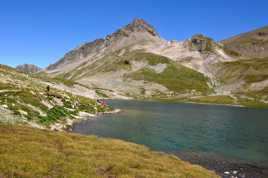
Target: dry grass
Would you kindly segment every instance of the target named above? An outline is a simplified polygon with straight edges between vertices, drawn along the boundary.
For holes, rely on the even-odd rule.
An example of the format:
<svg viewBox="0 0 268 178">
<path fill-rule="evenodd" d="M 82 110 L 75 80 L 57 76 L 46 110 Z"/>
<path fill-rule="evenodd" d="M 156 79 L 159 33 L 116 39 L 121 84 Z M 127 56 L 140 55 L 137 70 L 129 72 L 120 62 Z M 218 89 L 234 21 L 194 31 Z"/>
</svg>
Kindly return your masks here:
<svg viewBox="0 0 268 178">
<path fill-rule="evenodd" d="M 104 139 L 93 136 L 82 136 L 74 134 L 54 132 L 43 130 L 34 129 L 26 126 L 4 125 L 0 125 L 0 177 L 25 177 L 29 178 L 34 177 L 73 177 L 77 178 L 81 177 L 102 177 L 131 178 L 129 177 L 144 178 L 150 177 L 157 178 L 210 178 L 217 177 L 214 173 L 198 166 L 191 165 L 178 159 L 174 156 L 150 151 L 147 147 L 112 139 Z"/>
</svg>

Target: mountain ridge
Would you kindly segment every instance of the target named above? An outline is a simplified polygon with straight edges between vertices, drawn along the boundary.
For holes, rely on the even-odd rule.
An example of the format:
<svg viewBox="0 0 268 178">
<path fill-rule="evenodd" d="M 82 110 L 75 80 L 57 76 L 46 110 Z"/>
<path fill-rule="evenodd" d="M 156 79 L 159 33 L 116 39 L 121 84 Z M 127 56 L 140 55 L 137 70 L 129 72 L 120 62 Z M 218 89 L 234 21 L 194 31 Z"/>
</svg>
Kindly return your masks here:
<svg viewBox="0 0 268 178">
<path fill-rule="evenodd" d="M 59 77 L 79 83 L 91 88 L 100 88 L 104 91 L 112 91 L 122 96 L 137 98 L 150 98 L 154 97 L 179 98 L 183 97 L 188 98 L 199 97 L 204 95 L 227 96 L 231 95 L 234 103 L 239 103 L 241 94 L 236 94 L 240 92 L 248 93 L 244 88 L 252 89 L 251 85 L 261 85 L 266 86 L 266 77 L 261 77 L 262 81 L 254 80 L 249 80 L 245 81 L 246 77 L 240 77 L 236 72 L 231 83 L 221 78 L 221 72 L 234 73 L 230 69 L 240 71 L 239 67 L 245 68 L 246 64 L 242 63 L 238 68 L 225 69 L 229 64 L 246 58 L 234 49 L 221 42 L 216 42 L 212 39 L 201 34 L 197 34 L 183 41 L 168 41 L 159 36 L 159 35 L 153 26 L 141 19 L 134 19 L 131 23 L 119 29 L 102 39 L 98 39 L 92 42 L 86 43 L 68 53 L 58 62 L 44 70 L 45 74 L 51 77 Z M 185 77 L 190 73 L 194 74 L 193 78 L 199 76 L 194 71 L 200 73 L 203 77 L 199 78 L 206 78 L 206 82 L 202 84 L 209 92 L 200 93 L 198 88 L 191 88 L 187 81 L 193 79 Z M 175 90 L 172 83 L 178 82 L 178 85 L 185 85 L 189 87 L 188 90 Z M 166 61 L 158 60 L 154 61 L 152 58 L 158 59 L 164 57 Z M 184 72 L 180 73 L 182 67 Z M 177 76 L 178 72 L 182 76 Z M 264 82 L 259 84 L 255 82 Z M 266 99 L 261 99 L 266 102 Z M 262 68 L 261 71 L 265 72 Z"/>
<path fill-rule="evenodd" d="M 268 26 L 265 26 L 260 28 L 239 34 L 221 41 L 227 48 L 241 54 L 243 57 L 252 58 L 259 58 L 268 57 Z"/>
<path fill-rule="evenodd" d="M 42 70 L 43 69 L 33 64 L 23 64 L 21 65 L 16 66 L 16 69 L 22 72 L 29 74 L 36 73 Z"/>
</svg>

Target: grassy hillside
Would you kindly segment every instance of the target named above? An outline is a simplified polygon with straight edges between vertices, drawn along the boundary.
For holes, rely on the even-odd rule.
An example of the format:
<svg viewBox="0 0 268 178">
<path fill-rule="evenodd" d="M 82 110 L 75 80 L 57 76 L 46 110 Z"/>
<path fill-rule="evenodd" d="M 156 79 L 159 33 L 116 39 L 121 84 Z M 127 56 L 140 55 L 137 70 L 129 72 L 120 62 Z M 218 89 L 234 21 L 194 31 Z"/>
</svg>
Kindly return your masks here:
<svg viewBox="0 0 268 178">
<path fill-rule="evenodd" d="M 147 53 L 136 53 L 132 60 L 143 60 L 148 61 L 149 65 L 165 64 L 167 66 L 163 72 L 157 73 L 153 70 L 147 67 L 139 70 L 126 76 L 136 80 L 143 80 L 157 83 L 162 85 L 168 88 L 169 90 L 180 93 L 187 92 L 191 92 L 193 89 L 197 92 L 205 93 L 209 93 L 211 91 L 207 84 L 208 80 L 204 75 L 198 72 L 191 69 L 178 64 L 167 58 L 153 54 Z"/>
<path fill-rule="evenodd" d="M 106 74 L 107 76 L 111 76 L 111 78 L 103 78 L 109 82 L 117 79 L 128 80 L 141 80 L 158 84 L 165 86 L 168 90 L 177 93 L 199 93 L 206 94 L 211 92 L 211 89 L 208 85 L 209 79 L 202 74 L 196 71 L 179 64 L 169 58 L 154 54 L 145 52 L 141 50 L 132 51 L 128 51 L 126 48 L 123 54 L 122 51 L 118 51 L 111 54 L 95 61 L 91 62 L 87 64 L 83 64 L 73 71 L 64 75 L 65 79 L 70 79 L 74 81 L 79 81 L 79 80 L 93 77 L 98 74 L 101 81 L 102 80 L 101 76 Z M 156 72 L 153 68 L 157 68 L 157 65 L 165 65 L 165 69 L 160 72 Z M 122 73 L 120 74 L 116 75 L 116 73 Z M 141 87 L 138 85 L 137 89 Z M 126 90 L 125 93 L 129 93 Z M 105 81 L 102 82 L 105 84 Z"/>
<path fill-rule="evenodd" d="M 212 172 L 204 169 L 198 166 L 191 165 L 178 159 L 174 156 L 153 152 L 147 148 L 142 146 L 117 140 L 96 138 L 95 136 L 83 136 L 72 134 L 52 132 L 30 128 L 24 126 L 4 125 L 0 125 L 0 176 L 9 177 L 19 177 L 23 178 L 40 177 L 73 177 L 77 178 L 88 177 L 93 178 L 97 177 L 138 178 L 164 178 L 209 178 L 218 177 Z"/>
<path fill-rule="evenodd" d="M 241 60 L 230 62 L 226 62 L 217 64 L 218 70 L 217 76 L 220 80 L 221 81 L 225 83 L 231 83 L 239 80 L 243 80 L 248 84 L 255 82 L 259 82 L 268 79 L 268 58 L 264 58 L 258 59 L 252 58 L 254 59 L 249 59 Z"/>
<path fill-rule="evenodd" d="M 268 105 L 267 100 L 268 102 L 268 85 L 266 81 L 268 80 L 268 58 L 262 58 L 260 59 L 256 58 L 251 59 L 247 59 L 229 62 L 219 63 L 214 66 L 217 71 L 216 76 L 223 86 L 229 86 L 232 91 L 234 97 L 238 98 L 234 103 L 243 105 L 251 107 L 267 107 Z"/>
<path fill-rule="evenodd" d="M 100 112 L 110 110 L 110 108 L 103 106 L 99 104 L 94 100 L 87 98 L 79 96 L 74 95 L 65 91 L 49 87 L 49 91 L 47 88 L 49 83 L 45 84 L 42 80 L 33 78 L 6 66 L 0 66 L 0 108 L 5 108 L 5 110 L 10 111 L 10 117 L 5 117 L 5 121 L 0 116 L 0 121 L 5 122 L 13 119 L 13 115 L 19 116 L 15 118 L 20 118 L 17 122 L 24 122 L 28 123 L 30 122 L 45 126 L 49 126 L 57 122 L 63 122 L 67 119 L 74 119 L 81 112 L 85 112 L 94 114 Z"/>
</svg>

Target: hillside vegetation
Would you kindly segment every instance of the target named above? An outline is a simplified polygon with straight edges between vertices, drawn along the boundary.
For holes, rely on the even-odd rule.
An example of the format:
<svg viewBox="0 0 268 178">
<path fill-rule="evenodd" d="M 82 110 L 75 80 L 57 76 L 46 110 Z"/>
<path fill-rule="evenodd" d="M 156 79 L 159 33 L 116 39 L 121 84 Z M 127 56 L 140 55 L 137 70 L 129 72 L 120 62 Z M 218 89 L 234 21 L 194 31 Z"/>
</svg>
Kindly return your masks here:
<svg viewBox="0 0 268 178">
<path fill-rule="evenodd" d="M 244 80 L 246 85 L 248 85 L 255 82 L 259 82 L 268 79 L 268 58 L 264 58 L 258 59 L 259 58 L 254 58 L 252 59 L 247 59 L 234 61 L 230 62 L 218 63 L 217 65 L 220 69 L 218 72 L 217 76 L 219 80 L 225 83 L 230 83 L 241 80 Z"/>
<path fill-rule="evenodd" d="M 46 131 L 23 126 L 5 125 L 0 124 L 0 177 L 11 177 L 31 178 L 40 177 L 72 177 L 79 178 L 86 177 L 95 178 L 99 177 L 128 178 L 145 178 L 149 177 L 158 178 L 214 178 L 218 177 L 212 172 L 198 166 L 191 165 L 181 160 L 174 156 L 150 151 L 148 148 L 131 143 L 124 142 L 119 140 L 97 138 L 96 136 L 82 136 L 74 134 L 51 132 Z"/>
<path fill-rule="evenodd" d="M 102 85 L 106 86 L 104 81 L 108 81 L 106 83 L 111 83 L 115 86 L 106 89 L 115 89 L 120 84 L 120 89 L 128 96 L 136 97 L 145 95 L 141 92 L 132 93 L 128 90 L 129 82 L 133 81 L 148 82 L 165 87 L 167 90 L 163 92 L 158 91 L 159 88 L 147 87 L 144 85 L 138 86 L 134 86 L 132 90 L 136 89 L 137 90 L 141 89 L 151 91 L 151 93 L 157 93 L 161 95 L 167 95 L 171 93 L 182 93 L 205 94 L 212 92 L 211 88 L 209 86 L 209 79 L 199 72 L 184 66 L 168 58 L 163 56 L 145 52 L 141 50 L 138 50 L 130 52 L 126 50 L 124 54 L 120 54 L 120 52 L 116 52 L 112 54 L 87 65 L 81 65 L 78 70 L 65 74 L 66 78 L 79 81 L 80 79 L 89 78 L 89 79 L 94 78 L 94 80 L 103 81 Z M 114 81 L 116 80 L 120 80 L 120 83 Z"/>
<path fill-rule="evenodd" d="M 268 58 L 254 58 L 252 59 L 244 59 L 235 61 L 219 63 L 214 66 L 217 71 L 216 77 L 223 87 L 225 87 L 224 90 L 229 90 L 232 92 L 232 96 L 237 98 L 234 103 L 248 106 L 253 107 L 268 107 Z"/>
<path fill-rule="evenodd" d="M 136 53 L 129 59 L 126 60 L 137 60 L 135 61 L 143 60 L 148 62 L 152 66 L 160 64 L 165 64 L 166 68 L 160 73 L 154 72 L 156 71 L 148 67 L 143 68 L 130 74 L 125 76 L 130 77 L 135 80 L 143 80 L 157 83 L 162 85 L 166 87 L 171 91 L 181 93 L 191 92 L 193 90 L 197 92 L 205 93 L 209 93 L 210 89 L 207 83 L 209 80 L 202 74 L 196 71 L 189 68 L 183 66 L 172 61 L 172 60 L 162 56 L 157 55 L 150 53 Z"/>
<path fill-rule="evenodd" d="M 5 122 L 19 122 L 26 123 L 35 124 L 46 127 L 49 127 L 55 123 L 60 122 L 67 122 L 67 119 L 76 119 L 79 115 L 80 112 L 84 112 L 92 114 L 97 114 L 95 113 L 111 110 L 108 106 L 103 106 L 96 102 L 95 100 L 88 98 L 71 94 L 71 93 L 51 87 L 49 87 L 50 83 L 46 83 L 39 79 L 33 78 L 28 75 L 26 75 L 6 66 L 0 66 L 0 117 L 1 115 L 0 121 Z"/>
</svg>

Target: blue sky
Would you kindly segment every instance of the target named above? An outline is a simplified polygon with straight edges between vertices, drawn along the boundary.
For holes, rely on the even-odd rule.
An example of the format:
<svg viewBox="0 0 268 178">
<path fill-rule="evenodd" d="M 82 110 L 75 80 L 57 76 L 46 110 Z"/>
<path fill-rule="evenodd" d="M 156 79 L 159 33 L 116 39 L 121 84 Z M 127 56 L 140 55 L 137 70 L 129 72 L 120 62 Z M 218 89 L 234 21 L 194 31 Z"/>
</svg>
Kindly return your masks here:
<svg viewBox="0 0 268 178">
<path fill-rule="evenodd" d="M 24 63 L 32 63 L 44 67 L 55 62 L 67 52 L 81 43 L 103 37 L 121 27 L 127 24 L 135 18 L 142 18 L 154 26 L 163 38 L 180 40 L 188 38 L 192 35 L 198 33 L 202 33 L 215 39 L 219 40 L 260 27 L 268 25 L 268 0 L 160 0 L 45 0 L 41 1 L 35 0 L 4 0 L 0 2 L 0 63 L 14 66 Z"/>
</svg>

